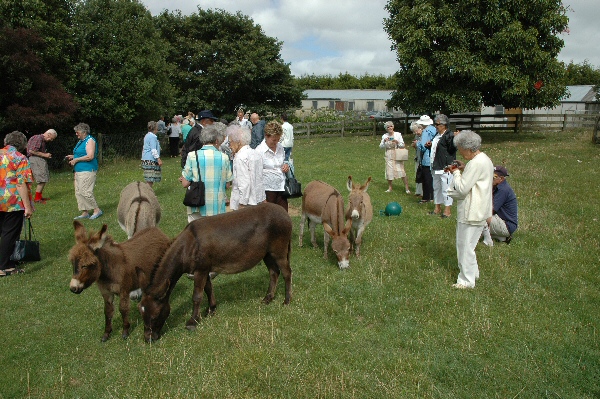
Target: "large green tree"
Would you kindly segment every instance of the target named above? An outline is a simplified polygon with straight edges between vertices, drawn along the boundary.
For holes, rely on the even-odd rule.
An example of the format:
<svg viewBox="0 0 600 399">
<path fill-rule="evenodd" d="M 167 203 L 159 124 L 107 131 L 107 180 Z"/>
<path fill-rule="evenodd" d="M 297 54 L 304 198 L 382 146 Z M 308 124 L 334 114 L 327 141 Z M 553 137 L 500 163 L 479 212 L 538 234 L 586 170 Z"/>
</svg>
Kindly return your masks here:
<svg viewBox="0 0 600 399">
<path fill-rule="evenodd" d="M 86 0 L 78 4 L 74 18 L 75 46 L 73 53 L 73 72 L 69 87 L 80 105 L 80 117 L 94 128 L 106 130 L 125 124 L 134 124 L 144 128 L 147 120 L 156 120 L 163 113 L 174 97 L 174 90 L 169 81 L 167 59 L 169 44 L 161 38 L 150 12 L 137 0 Z"/>
<path fill-rule="evenodd" d="M 550 107 L 557 104 L 566 91 L 564 83 L 564 67 L 556 58 L 564 44 L 558 35 L 566 29 L 568 21 L 562 0 L 391 0 L 385 6 L 390 15 L 384 22 L 385 29 L 393 43 L 400 66 L 396 76 L 396 89 L 388 105 L 401 108 L 406 111 L 416 113 L 440 110 L 447 113 L 479 110 L 481 105 L 503 105 L 507 108 L 519 107 L 523 108 Z"/>
<path fill-rule="evenodd" d="M 266 36 L 259 25 L 255 25 L 250 18 L 239 13 L 232 14 L 222 10 L 204 10 L 199 8 L 197 13 L 185 16 L 178 12 L 164 12 L 157 17 L 157 23 L 163 36 L 172 45 L 169 61 L 175 65 L 171 72 L 171 77 L 178 90 L 179 96 L 175 103 L 178 111 L 183 112 L 210 109 L 220 114 L 234 114 L 236 106 L 243 104 L 250 109 L 263 112 L 268 111 L 277 111 L 301 105 L 302 90 L 295 86 L 289 67 L 280 56 L 281 43 L 274 38 Z"/>
</svg>

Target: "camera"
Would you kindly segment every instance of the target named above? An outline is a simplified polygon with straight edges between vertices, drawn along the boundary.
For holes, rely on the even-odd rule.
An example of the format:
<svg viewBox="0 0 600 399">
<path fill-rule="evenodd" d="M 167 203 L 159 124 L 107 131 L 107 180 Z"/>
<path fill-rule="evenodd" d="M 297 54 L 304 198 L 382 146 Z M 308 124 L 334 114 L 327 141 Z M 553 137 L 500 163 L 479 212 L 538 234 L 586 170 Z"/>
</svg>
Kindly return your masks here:
<svg viewBox="0 0 600 399">
<path fill-rule="evenodd" d="M 455 160 L 453 161 L 452 161 L 451 165 L 453 165 L 458 167 L 459 166 L 459 162 Z"/>
</svg>

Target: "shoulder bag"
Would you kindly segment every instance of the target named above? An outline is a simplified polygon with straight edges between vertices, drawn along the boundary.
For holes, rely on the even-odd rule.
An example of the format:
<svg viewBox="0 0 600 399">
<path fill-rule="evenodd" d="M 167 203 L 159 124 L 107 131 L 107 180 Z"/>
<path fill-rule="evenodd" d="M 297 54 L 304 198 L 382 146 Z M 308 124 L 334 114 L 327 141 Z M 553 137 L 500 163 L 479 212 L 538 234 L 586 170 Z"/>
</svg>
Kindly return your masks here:
<svg viewBox="0 0 600 399">
<path fill-rule="evenodd" d="M 287 198 L 295 198 L 302 197 L 301 183 L 297 181 L 291 168 L 286 174 L 286 178 L 284 188 L 284 192 L 283 196 Z"/>
<path fill-rule="evenodd" d="M 198 172 L 199 178 L 199 182 L 191 182 L 190 186 L 187 187 L 183 202 L 184 205 L 191 207 L 200 207 L 205 205 L 205 185 L 201 178 L 201 174 L 199 166 L 198 155 L 198 151 L 196 151 L 196 161 Z"/>
<path fill-rule="evenodd" d="M 26 223 L 28 227 L 25 232 L 25 239 L 16 241 L 13 253 L 9 258 L 14 261 L 24 262 L 37 261 L 41 260 L 40 252 L 39 241 L 35 240 L 35 236 L 30 219 L 26 219 Z"/>
<path fill-rule="evenodd" d="M 408 160 L 408 154 L 409 156 L 408 149 L 404 148 L 396 148 L 394 151 L 395 160 L 398 161 L 404 161 Z"/>
</svg>

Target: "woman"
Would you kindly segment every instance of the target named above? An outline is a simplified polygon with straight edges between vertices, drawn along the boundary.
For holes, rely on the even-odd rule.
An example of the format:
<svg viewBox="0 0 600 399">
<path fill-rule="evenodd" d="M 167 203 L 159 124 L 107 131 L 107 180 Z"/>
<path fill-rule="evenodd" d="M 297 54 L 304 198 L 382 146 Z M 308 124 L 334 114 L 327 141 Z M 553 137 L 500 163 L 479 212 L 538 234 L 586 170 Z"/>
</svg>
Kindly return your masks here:
<svg viewBox="0 0 600 399">
<path fill-rule="evenodd" d="M 185 118 L 181 126 L 182 140 L 184 144 L 185 142 L 187 137 L 189 133 L 193 126 L 192 125 L 193 119 L 190 119 L 192 120 Z"/>
<path fill-rule="evenodd" d="M 162 170 L 161 172 L 162 161 L 160 157 L 160 150 L 161 150 L 157 135 L 158 125 L 156 121 L 150 121 L 147 126 L 148 132 L 144 138 L 141 162 L 141 168 L 143 169 L 144 179 L 151 188 L 155 182 L 161 182 Z"/>
<path fill-rule="evenodd" d="M 204 144 L 202 148 L 196 151 L 188 153 L 185 165 L 179 180 L 184 188 L 189 187 L 192 181 L 200 181 L 200 178 L 205 184 L 205 205 L 200 207 L 187 207 L 188 222 L 198 219 L 203 216 L 209 216 L 224 213 L 226 212 L 226 189 L 228 184 L 232 179 L 232 173 L 229 161 L 228 156 L 220 151 L 219 148 L 224 139 L 225 127 L 222 123 L 218 122 L 204 127 L 201 132 L 201 139 Z"/>
<path fill-rule="evenodd" d="M 286 175 L 289 171 L 289 165 L 284 162 L 285 156 L 284 148 L 279 141 L 283 133 L 282 127 L 278 122 L 272 121 L 267 123 L 264 129 L 264 139 L 256 148 L 256 152 L 262 157 L 263 165 L 263 181 L 265 189 L 266 201 L 280 205 L 287 211 L 288 207 L 287 198 L 283 196 Z"/>
<path fill-rule="evenodd" d="M 401 133 L 394 131 L 394 124 L 390 121 L 384 122 L 384 127 L 387 133 L 383 134 L 379 147 L 385 150 L 385 155 L 386 165 L 385 176 L 388 182 L 388 188 L 386 192 L 392 192 L 392 181 L 398 178 L 402 178 L 405 185 L 405 193 L 410 194 L 408 183 L 408 181 L 404 167 L 404 161 L 395 159 L 395 148 L 406 148 Z"/>
<path fill-rule="evenodd" d="M 73 219 L 89 219 L 94 220 L 101 216 L 103 212 L 98 206 L 94 194 L 94 189 L 98 170 L 97 149 L 96 141 L 90 134 L 90 126 L 84 123 L 80 123 L 73 128 L 79 140 L 75 146 L 73 151 L 73 155 L 67 155 L 66 158 L 70 165 L 74 166 L 74 179 L 75 195 L 77 200 L 78 208 L 82 213 Z M 88 214 L 89 209 L 93 209 L 93 215 Z"/>
<path fill-rule="evenodd" d="M 433 125 L 433 120 L 427 115 L 422 115 L 417 122 L 422 127 L 422 133 L 420 141 L 417 143 L 417 147 L 421 152 L 422 157 L 421 160 L 421 165 L 423 180 L 422 184 L 423 190 L 423 194 L 422 198 L 419 202 L 419 204 L 424 204 L 433 200 L 433 183 L 430 166 L 431 161 L 430 154 L 432 142 L 437 133 Z"/>
<path fill-rule="evenodd" d="M 168 130 L 169 132 L 169 141 L 170 157 L 175 158 L 179 156 L 179 145 L 180 135 L 182 134 L 181 127 L 179 122 L 179 118 L 176 116 L 173 118 Z"/>
<path fill-rule="evenodd" d="M 494 167 L 489 157 L 484 153 L 480 151 L 481 143 L 481 137 L 471 130 L 464 130 L 459 133 L 455 133 L 454 144 L 463 158 L 468 161 L 466 165 L 459 161 L 455 162 L 459 165 L 451 165 L 446 169 L 453 174 L 453 186 L 448 190 L 448 194 L 458 201 L 457 212 L 456 245 L 459 270 L 457 281 L 452 287 L 460 289 L 474 288 L 476 280 L 480 277 L 475 251 L 476 246 L 486 224 L 486 220 L 492 216 L 492 191 Z"/>
<path fill-rule="evenodd" d="M 415 162 L 415 171 L 417 171 L 418 167 L 421 163 L 422 153 L 417 147 L 417 143 L 421 140 L 422 128 L 417 122 L 411 122 L 410 128 L 414 135 L 414 139 L 412 143 L 412 147 L 416 149 Z M 423 193 L 422 187 L 422 183 L 416 183 L 415 196 L 422 197 Z"/>
<path fill-rule="evenodd" d="M 0 150 L 0 197 L 0 277 L 24 272 L 18 266 L 17 262 L 10 259 L 16 243 L 20 236 L 23 224 L 23 218 L 30 218 L 34 211 L 31 204 L 30 187 L 33 181 L 33 176 L 27 158 L 20 151 L 25 151 L 27 144 L 27 139 L 23 133 L 15 131 L 6 135 L 4 142 L 5 147 Z"/>
<path fill-rule="evenodd" d="M 432 142 L 431 153 L 431 167 L 433 184 L 434 210 L 429 214 L 448 218 L 451 216 L 451 207 L 453 203 L 453 199 L 448 194 L 448 189 L 451 185 L 453 180 L 453 175 L 444 169 L 456 159 L 456 153 L 457 149 L 453 142 L 454 137 L 454 133 L 449 130 L 449 118 L 443 114 L 439 114 L 434 119 L 435 128 L 438 133 Z M 444 209 L 442 214 L 441 205 L 444 204 Z"/>
<path fill-rule="evenodd" d="M 236 124 L 228 127 L 226 132 L 229 139 L 229 145 L 234 156 L 233 163 L 233 175 L 232 188 L 230 202 L 230 209 L 236 210 L 244 206 L 255 205 L 265 201 L 266 197 L 263 182 L 263 178 L 262 157 L 254 150 L 250 148 L 251 134 L 250 129 L 241 127 Z"/>
</svg>

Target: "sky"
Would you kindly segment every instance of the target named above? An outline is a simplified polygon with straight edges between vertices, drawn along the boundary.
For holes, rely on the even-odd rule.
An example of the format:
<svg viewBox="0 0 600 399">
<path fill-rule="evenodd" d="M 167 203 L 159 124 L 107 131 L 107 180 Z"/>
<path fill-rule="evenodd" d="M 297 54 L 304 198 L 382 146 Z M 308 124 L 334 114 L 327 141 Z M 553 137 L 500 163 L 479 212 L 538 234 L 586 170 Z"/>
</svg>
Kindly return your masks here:
<svg viewBox="0 0 600 399">
<path fill-rule="evenodd" d="M 359 76 L 367 73 L 371 75 L 391 75 L 399 69 L 395 54 L 391 49 L 392 44 L 383 28 L 383 20 L 389 16 L 384 7 L 387 0 L 176 0 L 141 0 L 152 14 L 156 15 L 166 9 L 170 11 L 179 10 L 184 14 L 196 13 L 198 5 L 204 9 L 220 9 L 233 13 L 239 11 L 261 26 L 265 34 L 283 42 L 281 53 L 283 60 L 290 65 L 292 74 L 296 76 L 309 75 L 336 75 L 343 73 Z M 600 10 L 600 2 L 596 0 L 566 0 L 562 3 L 568 6 L 569 32 L 561 34 L 565 45 L 558 58 L 568 64 L 571 60 L 578 65 L 586 61 L 596 68 L 600 68 L 600 25 L 597 20 Z"/>
</svg>

